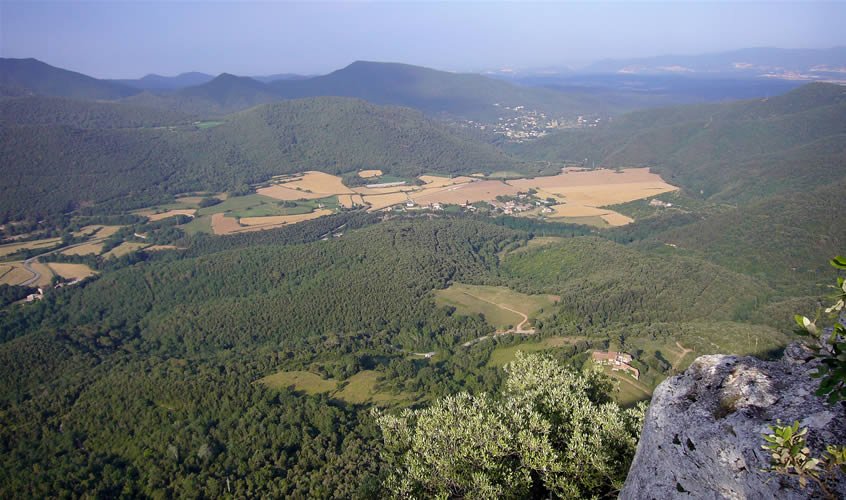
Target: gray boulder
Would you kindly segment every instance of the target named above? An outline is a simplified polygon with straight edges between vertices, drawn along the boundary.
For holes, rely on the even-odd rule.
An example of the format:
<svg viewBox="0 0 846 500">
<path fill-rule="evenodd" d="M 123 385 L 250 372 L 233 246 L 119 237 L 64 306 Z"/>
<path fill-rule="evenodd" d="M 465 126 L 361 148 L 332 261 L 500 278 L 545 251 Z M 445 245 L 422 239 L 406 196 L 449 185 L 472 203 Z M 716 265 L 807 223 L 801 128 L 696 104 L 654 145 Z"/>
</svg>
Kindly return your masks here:
<svg viewBox="0 0 846 500">
<path fill-rule="evenodd" d="M 761 447 L 764 442 L 762 437 L 778 419 L 787 424 L 797 421 L 809 428 L 808 443 L 813 455 L 818 456 L 824 450 L 824 444 L 846 444 L 846 406 L 840 403 L 829 405 L 813 394 L 819 382 L 808 375 L 816 366 L 807 349 L 797 343 L 786 348 L 784 359 L 777 361 L 763 361 L 755 358 L 724 355 L 701 356 L 682 374 L 663 381 L 654 393 L 634 460 L 620 497 L 624 499 L 667 499 L 671 498 L 700 499 L 793 499 L 818 497 L 822 494 L 816 486 L 801 488 L 797 480 L 765 471 L 769 464 L 769 455 Z M 835 494 L 840 498 L 846 498 L 846 480 L 841 472 L 836 479 Z"/>
</svg>

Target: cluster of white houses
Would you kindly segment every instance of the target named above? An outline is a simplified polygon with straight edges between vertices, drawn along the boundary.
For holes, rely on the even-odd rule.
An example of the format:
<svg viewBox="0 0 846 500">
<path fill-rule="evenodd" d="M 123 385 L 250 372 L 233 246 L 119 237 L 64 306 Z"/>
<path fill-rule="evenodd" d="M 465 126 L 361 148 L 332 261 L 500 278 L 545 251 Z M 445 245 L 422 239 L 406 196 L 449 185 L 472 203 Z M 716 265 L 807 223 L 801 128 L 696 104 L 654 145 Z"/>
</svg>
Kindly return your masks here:
<svg viewBox="0 0 846 500">
<path fill-rule="evenodd" d="M 613 371 L 623 371 L 628 373 L 633 376 L 636 380 L 639 379 L 639 370 L 631 365 L 633 359 L 631 355 L 626 353 L 611 351 L 592 351 L 592 357 L 593 361 L 601 365 L 609 365 Z"/>
</svg>

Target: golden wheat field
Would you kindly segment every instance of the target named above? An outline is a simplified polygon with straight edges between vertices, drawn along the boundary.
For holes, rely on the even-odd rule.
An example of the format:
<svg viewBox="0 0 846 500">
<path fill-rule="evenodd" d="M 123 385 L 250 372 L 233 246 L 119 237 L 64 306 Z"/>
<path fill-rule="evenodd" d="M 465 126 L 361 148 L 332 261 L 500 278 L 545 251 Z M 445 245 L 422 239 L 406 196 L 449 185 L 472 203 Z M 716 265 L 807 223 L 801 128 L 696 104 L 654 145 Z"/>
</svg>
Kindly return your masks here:
<svg viewBox="0 0 846 500">
<path fill-rule="evenodd" d="M 27 249 L 40 249 L 50 247 L 55 245 L 61 241 L 61 238 L 50 238 L 46 239 L 36 240 L 31 241 L 1 245 L 0 246 L 0 257 L 13 254 L 19 251 Z"/>
<path fill-rule="evenodd" d="M 364 205 L 363 197 L 359 194 L 354 194 L 352 195 L 338 195 L 339 202 L 343 207 L 348 208 L 353 208 L 356 206 L 360 206 Z"/>
<path fill-rule="evenodd" d="M 436 202 L 441 203 L 459 204 L 464 202 L 491 201 L 501 195 L 516 195 L 520 190 L 517 188 L 501 181 L 488 180 L 486 181 L 479 181 L 440 188 L 431 189 L 427 189 L 420 192 L 411 194 L 412 199 L 419 204 L 427 204 Z"/>
<path fill-rule="evenodd" d="M 67 249 L 61 252 L 64 255 L 84 255 L 93 254 L 98 255 L 102 252 L 103 246 L 103 242 L 91 242 L 87 243 Z"/>
<path fill-rule="evenodd" d="M 21 263 L 13 263 L 8 263 L 0 264 L 0 284 L 15 285 L 21 284 L 32 277 L 32 274 L 21 265 Z"/>
<path fill-rule="evenodd" d="M 47 264 L 52 271 L 63 278 L 72 280 L 75 279 L 83 279 L 97 273 L 85 264 L 65 263 L 51 263 Z"/>
<path fill-rule="evenodd" d="M 364 196 L 363 200 L 370 205 L 369 211 L 373 211 L 383 209 L 395 205 L 405 203 L 408 199 L 406 192 L 394 192 L 396 193 L 381 194 Z"/>
</svg>

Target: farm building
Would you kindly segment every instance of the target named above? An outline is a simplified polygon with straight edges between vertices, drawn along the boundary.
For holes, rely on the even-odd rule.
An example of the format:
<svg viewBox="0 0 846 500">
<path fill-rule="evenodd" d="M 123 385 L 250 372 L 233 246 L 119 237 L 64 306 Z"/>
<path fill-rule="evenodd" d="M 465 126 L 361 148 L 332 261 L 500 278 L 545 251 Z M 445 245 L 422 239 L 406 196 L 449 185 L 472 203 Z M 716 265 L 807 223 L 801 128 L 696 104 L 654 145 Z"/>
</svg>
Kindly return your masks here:
<svg viewBox="0 0 846 500">
<path fill-rule="evenodd" d="M 639 370 L 630 365 L 633 360 L 632 356 L 626 353 L 611 351 L 604 352 L 600 351 L 595 351 L 591 353 L 593 361 L 601 365 L 609 365 L 615 371 L 624 371 L 632 375 L 636 380 L 639 379 Z"/>
</svg>

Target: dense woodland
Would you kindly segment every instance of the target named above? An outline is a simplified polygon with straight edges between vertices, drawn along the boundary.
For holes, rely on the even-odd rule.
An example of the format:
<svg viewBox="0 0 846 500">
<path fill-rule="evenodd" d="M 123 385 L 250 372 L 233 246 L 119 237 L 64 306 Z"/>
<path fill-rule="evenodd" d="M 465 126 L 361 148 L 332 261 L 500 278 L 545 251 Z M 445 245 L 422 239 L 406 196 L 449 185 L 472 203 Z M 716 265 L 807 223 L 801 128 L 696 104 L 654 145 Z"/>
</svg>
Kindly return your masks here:
<svg viewBox="0 0 846 500">
<path fill-rule="evenodd" d="M 518 391 L 556 391 L 555 384 L 525 384 L 492 361 L 508 349 L 537 348 L 554 339 L 570 339 L 544 348 L 547 358 L 519 358 L 527 374 L 533 366 L 557 372 L 564 386 L 578 388 L 580 411 L 618 423 L 616 454 L 599 445 L 589 449 L 614 473 L 585 475 L 582 482 L 538 468 L 512 482 L 501 480 L 514 460 L 491 461 L 485 469 L 488 491 L 541 497 L 614 494 L 636 443 L 637 411 L 622 410 L 610 400 L 611 380 L 597 374 L 580 377 L 593 349 L 618 348 L 632 354 L 644 387 L 651 388 L 682 366 L 677 341 L 701 355 L 718 349 L 773 357 L 792 337 L 787 328 L 794 311 L 813 309 L 831 275 L 824 263 L 846 246 L 844 221 L 844 95 L 841 87 L 812 85 L 766 100 L 643 111 L 591 130 L 562 131 L 529 145 L 501 149 L 409 109 L 379 106 L 351 98 L 321 97 L 270 103 L 228 115 L 196 115 L 209 99 L 220 103 L 218 110 L 249 105 L 244 91 L 266 92 L 267 85 L 227 75 L 183 96 L 187 105 L 165 112 L 155 106 L 181 97 L 139 95 L 121 103 L 74 100 L 102 92 L 114 98 L 130 95 L 125 88 L 64 74 L 78 92 L 11 92 L 23 79 L 0 81 L 6 96 L 0 100 L 0 216 L 11 232 L 69 237 L 86 223 L 127 225 L 104 243 L 113 246 L 141 231 L 157 244 L 175 244 L 180 250 L 132 253 L 120 258 L 52 254 L 43 260 L 85 263 L 100 273 L 74 286 L 48 289 L 40 302 L 18 304 L 32 289 L 0 286 L 0 497 L 310 497 L 373 498 L 399 492 L 446 492 L 407 458 L 422 441 L 404 440 L 401 429 L 449 422 L 467 431 L 451 410 L 490 421 L 516 400 L 552 419 L 569 408 L 550 408 Z M 179 217 L 153 224 L 127 212 L 190 191 L 243 191 L 273 175 L 315 169 L 344 175 L 369 166 L 406 177 L 432 171 L 448 174 L 516 170 L 528 175 L 547 173 L 563 161 L 588 157 L 606 165 L 650 164 L 682 190 L 658 197 L 675 202 L 672 210 L 654 209 L 644 199 L 614 208 L 637 217 L 632 225 L 607 230 L 526 218 L 438 213 L 404 216 L 348 211 L 279 229 L 226 236 L 185 235 Z M 540 312 L 531 339 L 507 334 L 472 343 L 495 332 L 482 314 L 462 316 L 452 307 L 437 307 L 433 292 L 457 283 L 504 286 L 519 292 L 557 295 L 561 300 Z M 375 376 L 382 412 L 332 393 L 268 387 L 259 380 L 282 371 L 301 371 L 346 387 L 355 375 Z M 524 424 L 513 411 L 502 436 L 517 457 L 525 440 L 507 438 Z M 368 64 L 359 64 L 317 82 L 348 85 Z M 435 109 L 438 97 L 416 103 L 406 94 L 374 101 Z M 476 486 L 463 469 L 454 496 Z M 278 92 L 303 92 L 301 82 L 274 86 Z M 551 446 L 569 447 L 570 435 L 555 435 Z M 400 66 L 398 75 L 435 78 Z M 395 477 L 402 469 L 413 481 Z"/>
</svg>

